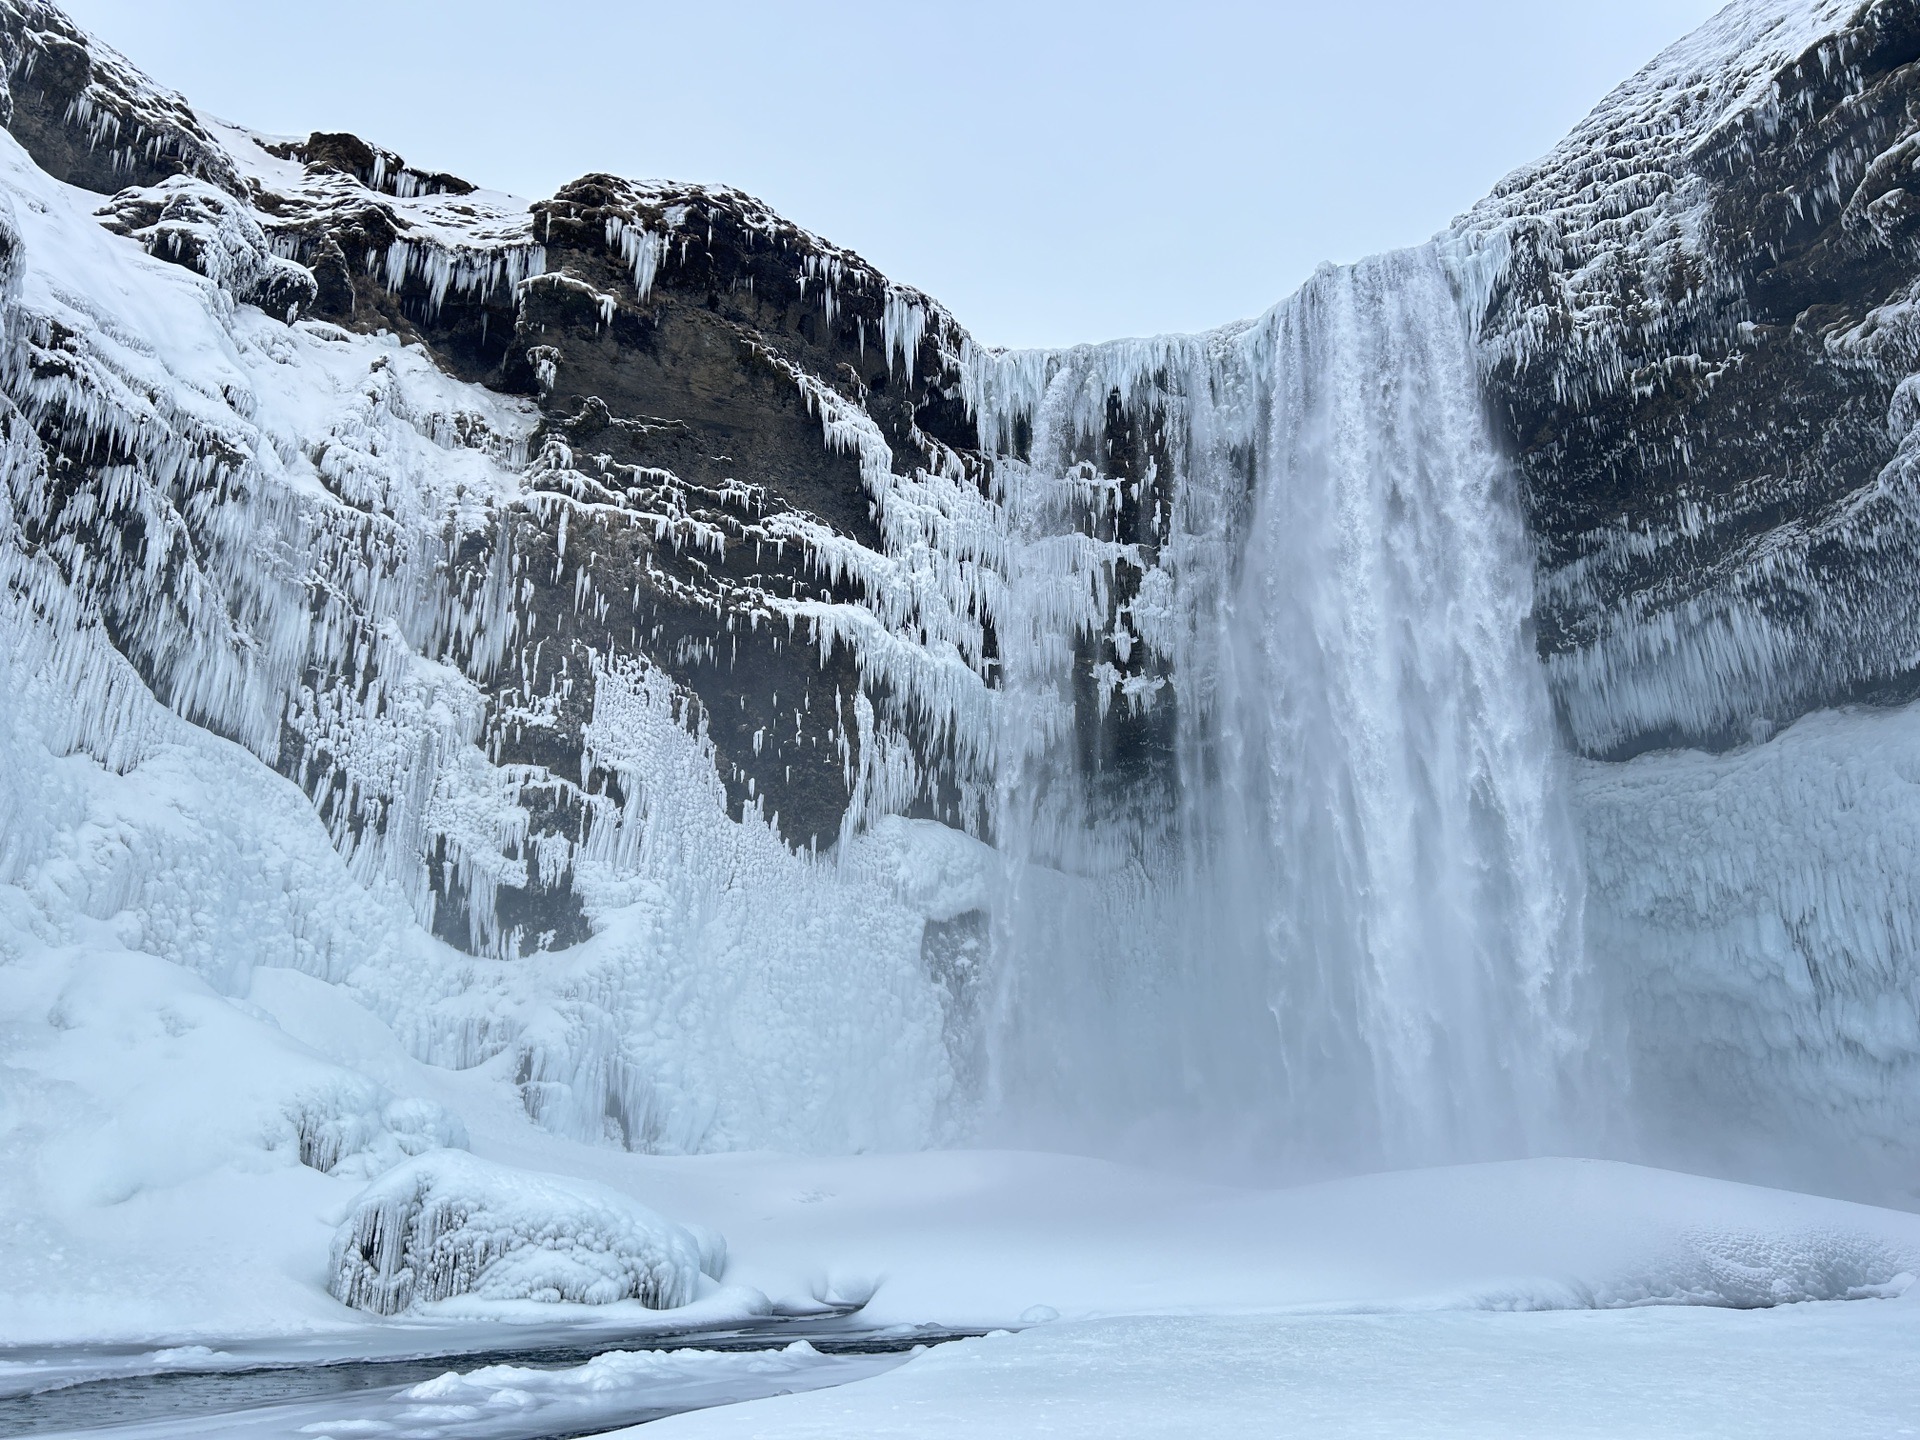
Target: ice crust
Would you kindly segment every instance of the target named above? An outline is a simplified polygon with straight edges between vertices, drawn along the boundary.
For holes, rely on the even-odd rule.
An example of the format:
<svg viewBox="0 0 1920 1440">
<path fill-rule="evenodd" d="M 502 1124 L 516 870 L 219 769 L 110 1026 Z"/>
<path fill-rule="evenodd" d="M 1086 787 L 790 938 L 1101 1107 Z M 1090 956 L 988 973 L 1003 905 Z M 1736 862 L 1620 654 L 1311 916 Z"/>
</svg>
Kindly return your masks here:
<svg viewBox="0 0 1920 1440">
<path fill-rule="evenodd" d="M 621 1193 L 583 1181 L 493 1165 L 459 1151 L 441 1150 L 424 1154 L 387 1172 L 360 1196 L 334 1238 L 328 1290 L 346 1306 L 390 1316 L 460 1296 L 483 1301 L 529 1301 L 599 1306 L 631 1299 L 652 1310 L 674 1309 L 693 1301 L 703 1266 L 724 1270 L 725 1246 L 709 1234 L 699 1239 Z"/>
</svg>

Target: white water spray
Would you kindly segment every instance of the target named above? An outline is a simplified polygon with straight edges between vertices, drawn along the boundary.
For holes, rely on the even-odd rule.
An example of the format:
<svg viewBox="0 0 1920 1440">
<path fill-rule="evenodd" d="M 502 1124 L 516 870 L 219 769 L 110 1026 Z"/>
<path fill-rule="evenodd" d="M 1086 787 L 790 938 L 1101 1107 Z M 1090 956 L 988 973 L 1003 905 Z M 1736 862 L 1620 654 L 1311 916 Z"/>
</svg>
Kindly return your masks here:
<svg viewBox="0 0 1920 1440">
<path fill-rule="evenodd" d="M 1006 466 L 1008 502 L 1022 536 L 1003 633 L 1008 700 L 998 840 L 1013 862 L 997 938 L 997 1013 L 989 1020 L 992 1100 L 1049 1139 L 1086 1122 L 1152 1149 L 1217 1136 L 1223 1115 L 1248 1155 L 1303 1167 L 1422 1163 L 1533 1152 L 1567 1142 L 1577 1049 L 1592 1032 L 1582 1008 L 1579 863 L 1561 804 L 1549 701 L 1530 640 L 1531 566 L 1522 519 L 1481 408 L 1469 337 L 1447 259 L 1431 246 L 1324 272 L 1258 323 L 1192 339 L 1129 343 L 1004 362 L 993 421 L 1010 434 L 1023 399 L 1034 430 L 1030 463 Z M 1089 693 L 1110 723 L 1132 726 L 1135 773 L 1109 774 L 1087 737 Z M 1150 434 L 1146 460 L 1115 481 L 1109 397 Z M 1124 514 L 1151 498 L 1171 511 L 1158 537 L 1127 536 Z"/>
</svg>

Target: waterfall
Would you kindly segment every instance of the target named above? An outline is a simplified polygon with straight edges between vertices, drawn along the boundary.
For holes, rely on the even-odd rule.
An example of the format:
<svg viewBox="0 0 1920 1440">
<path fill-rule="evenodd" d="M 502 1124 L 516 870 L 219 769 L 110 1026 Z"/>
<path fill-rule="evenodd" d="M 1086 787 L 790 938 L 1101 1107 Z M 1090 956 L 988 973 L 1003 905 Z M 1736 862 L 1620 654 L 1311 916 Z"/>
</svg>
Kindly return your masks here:
<svg viewBox="0 0 1920 1440">
<path fill-rule="evenodd" d="M 1311 1170 L 1522 1155 L 1571 1143 L 1582 1049 L 1594 1030 L 1580 946 L 1581 880 L 1544 679 L 1532 647 L 1531 554 L 1510 476 L 1488 431 L 1455 267 L 1433 246 L 1324 271 L 1260 321 L 1201 336 L 1003 358 L 981 386 L 986 427 L 1024 455 L 1001 465 L 1016 540 L 1001 635 L 1004 731 L 996 839 L 1008 862 L 983 1033 L 990 1111 L 1013 1116 L 1017 1134 L 1054 1141 L 1085 1125 L 1132 1148 L 1229 1143 L 1249 1157 Z"/>
</svg>

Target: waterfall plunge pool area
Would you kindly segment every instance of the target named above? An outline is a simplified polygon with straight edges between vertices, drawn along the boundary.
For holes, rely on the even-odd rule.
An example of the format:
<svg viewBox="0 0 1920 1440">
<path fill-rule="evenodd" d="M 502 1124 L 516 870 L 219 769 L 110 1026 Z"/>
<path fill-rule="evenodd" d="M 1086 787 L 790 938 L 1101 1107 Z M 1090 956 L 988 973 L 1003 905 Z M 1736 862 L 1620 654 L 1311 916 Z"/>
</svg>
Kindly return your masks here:
<svg viewBox="0 0 1920 1440">
<path fill-rule="evenodd" d="M 648 1438 L 1049 1436 L 1054 1437 L 1270 1436 L 1525 1437 L 1891 1437 L 1920 1435 L 1920 1292 L 1910 1299 L 1807 1303 L 1754 1310 L 1693 1306 L 1561 1311 L 1449 1310 L 1237 1316 L 1160 1316 L 1054 1323 L 966 1338 L 828 1329 L 772 1349 L 767 1333 L 717 1333 L 581 1358 L 582 1349 L 560 1345 L 466 1357 L 283 1365 L 223 1372 L 183 1368 L 0 1400 L 0 1435 L 110 1435 L 122 1440 L 348 1440 L 381 1435 L 426 1440 L 546 1440 L 644 1431 Z"/>
<path fill-rule="evenodd" d="M 952 1151 L 845 1158 L 603 1156 L 606 1170 L 674 1207 L 715 1217 L 732 1243 L 725 1286 L 786 1310 L 865 1301 L 858 1311 L 712 1327 L 665 1311 L 651 1329 L 523 1324 L 414 1317 L 347 1328 L 311 1280 L 273 1269 L 259 1253 L 180 1257 L 202 1287 L 169 1355 L 128 1335 L 139 1297 L 68 1314 L 69 1337 L 90 1312 L 92 1342 L 68 1344 L 31 1320 L 55 1313 L 45 1294 L 0 1308 L 7 1333 L 29 1342 L 6 1353 L 0 1433 L 188 1437 L 560 1437 L 644 1424 L 648 1440 L 685 1436 L 1294 1436 L 1896 1436 L 1913 1433 L 1920 1407 L 1920 1214 L 1605 1161 L 1545 1160 L 1450 1166 L 1264 1190 L 1039 1151 Z M 269 1300 L 286 1323 L 282 1335 L 221 1343 L 258 1320 Z M 107 1280 L 76 1253 L 66 1261 L 78 1295 L 100 1296 Z"/>
<path fill-rule="evenodd" d="M 652 660 L 594 674 L 593 745 L 645 807 L 610 817 L 581 882 L 608 924 L 551 965 L 451 952 L 404 902 L 427 891 L 415 846 L 344 859 L 298 786 L 150 695 L 96 631 L 15 615 L 0 771 L 30 778 L 9 833 L 0 1000 L 9 1125 L 0 1132 L 0 1333 L 29 1370 L 7 1427 L 42 1434 L 558 1437 L 644 1422 L 651 1440 L 676 1435 L 1902 1435 L 1920 1410 L 1920 1225 L 1910 1171 L 1843 1173 L 1779 1134 L 1784 1118 L 1860 1158 L 1903 1136 L 1899 1014 L 1868 984 L 1826 1051 L 1804 1045 L 1802 990 L 1763 982 L 1727 999 L 1728 964 L 1654 994 L 1661 1023 L 1613 1013 L 1607 956 L 1641 950 L 1637 916 L 1685 916 L 1747 958 L 1747 896 L 1832 830 L 1844 855 L 1904 855 L 1909 806 L 1856 804 L 1861 746 L 1800 726 L 1761 759 L 1801 774 L 1806 813 L 1875 821 L 1776 827 L 1785 853 L 1718 858 L 1778 778 L 1751 758 L 1643 763 L 1678 810 L 1705 786 L 1732 819 L 1703 839 L 1618 779 L 1590 872 L 1529 624 L 1535 580 L 1513 477 L 1487 424 L 1465 303 L 1484 293 L 1477 257 L 1431 245 L 1322 275 L 1260 321 L 1211 333 L 993 361 L 978 398 L 987 429 L 1031 432 L 1026 460 L 999 446 L 991 493 L 889 469 L 871 426 L 861 474 L 935 565 L 907 612 L 820 615 L 873 640 L 874 677 L 956 740 L 952 783 L 987 807 L 980 835 L 916 819 L 904 732 L 875 730 L 854 808 L 870 823 L 833 862 L 789 850 L 770 818 L 732 817 L 709 749 Z M 365 1192 L 438 1168 L 494 1197 L 559 1196 L 544 1263 L 578 1259 L 576 1215 L 656 1210 L 686 1282 L 644 1328 L 527 1336 L 537 1284 L 394 1298 L 384 1327 L 330 1280 Z M 468 413 L 427 362 L 390 342 L 230 315 L 102 236 L 94 215 L 4 155 L 31 264 L 23 294 L 102 346 L 118 343 L 63 295 L 138 293 L 164 318 L 122 358 L 142 376 L 170 357 L 220 395 L 230 361 L 271 391 L 249 411 L 291 438 L 374 375 L 407 366 L 425 415 Z M 1100 654 L 1092 711 L 1156 727 L 1156 765 L 1119 792 L 1078 738 L 1080 657 Z M 1701 1087 L 1628 1084 L 1631 1036 L 1731 1076 L 1693 1145 L 1663 1140 Z M 1153 486 L 1093 465 L 1116 391 L 1159 418 Z M 1832 933 L 1902 936 L 1904 864 L 1885 864 Z M 713 1325 L 852 1306 L 884 1346 L 780 1326 L 723 1344 Z M 483 752 L 420 727 L 377 753 L 465 755 L 445 795 L 498 799 Z M 395 418 L 393 493 L 445 477 L 445 450 Z M 1618 1155 L 1860 1196 L 1862 1204 L 1570 1155 Z M 1000 683 L 923 653 L 983 639 L 992 621 Z M 305 634 L 309 591 L 294 583 L 260 603 Z M 409 759 L 388 799 L 443 795 Z M 556 1289 L 550 1324 L 586 1323 L 588 1303 Z M 437 660 L 430 677 L 465 706 L 479 691 Z M 266 536 L 291 513 L 267 508 L 235 525 Z M 329 500 L 313 534 L 359 533 Z M 399 1352 L 351 1353 L 370 1334 L 409 1337 Z M 215 662 L 194 684 L 251 695 Z M 425 674 L 400 646 L 393 687 Z M 83 1371 L 118 1346 L 118 1373 Z"/>
</svg>

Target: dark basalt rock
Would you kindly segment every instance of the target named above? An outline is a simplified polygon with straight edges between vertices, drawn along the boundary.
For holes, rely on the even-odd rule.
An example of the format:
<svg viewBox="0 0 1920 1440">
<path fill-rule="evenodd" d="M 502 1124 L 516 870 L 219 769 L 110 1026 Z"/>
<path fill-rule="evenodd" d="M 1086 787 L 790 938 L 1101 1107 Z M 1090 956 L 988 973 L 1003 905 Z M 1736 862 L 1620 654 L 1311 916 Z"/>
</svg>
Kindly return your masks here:
<svg viewBox="0 0 1920 1440">
<path fill-rule="evenodd" d="M 1696 115 L 1682 86 L 1656 109 L 1610 100 L 1554 157 L 1511 178 L 1465 223 L 1501 216 L 1511 225 L 1512 257 L 1484 320 L 1491 342 L 1490 398 L 1516 458 L 1541 558 L 1540 648 L 1555 676 L 1574 742 L 1592 754 L 1621 757 L 1658 745 L 1732 745 L 1814 708 L 1860 699 L 1904 700 L 1914 693 L 1920 525 L 1899 453 L 1911 427 L 1894 410 L 1895 390 L 1920 364 L 1920 342 L 1904 309 L 1920 271 L 1920 200 L 1907 188 L 1920 147 L 1920 5 L 1884 0 L 1759 77 L 1746 96 L 1714 95 Z M 1593 692 L 1604 683 L 1620 694 L 1671 689 L 1675 695 L 1601 705 Z"/>
<path fill-rule="evenodd" d="M 888 700 L 884 682 L 784 604 L 857 600 L 867 579 L 794 536 L 814 533 L 869 558 L 886 553 L 871 458 L 822 427 L 822 407 L 842 407 L 884 441 L 893 475 L 943 467 L 985 487 L 989 463 L 965 400 L 962 331 L 940 308 L 734 190 L 583 176 L 528 211 L 343 132 L 261 145 L 284 165 L 242 169 L 191 110 L 39 0 L 0 0 L 7 126 L 47 172 L 103 194 L 102 223 L 269 311 L 420 343 L 447 372 L 537 404 L 524 496 L 482 548 L 453 564 L 460 585 L 511 552 L 516 580 L 508 662 L 469 670 L 490 705 L 481 748 L 515 773 L 532 843 L 580 840 L 618 783 L 586 765 L 595 665 L 638 656 L 670 675 L 713 750 L 732 813 L 774 813 L 789 844 L 826 847 L 840 835 L 863 754 L 859 706 Z M 1878 0 L 1809 48 L 1747 76 L 1726 55 L 1625 88 L 1549 159 L 1514 176 L 1460 223 L 1460 234 L 1507 257 L 1481 319 L 1490 405 L 1514 456 L 1540 552 L 1539 640 L 1573 744 L 1592 755 L 1624 756 L 1657 744 L 1734 744 L 1808 709 L 1854 699 L 1905 700 L 1920 688 L 1920 385 L 1920 325 L 1908 314 L 1920 264 L 1920 0 Z M 1075 743 L 1092 810 L 1172 813 L 1174 706 L 1102 706 L 1097 672 L 1151 685 L 1168 663 L 1143 645 L 1116 651 L 1111 624 L 1079 642 Z M 1153 565 L 1172 521 L 1165 415 L 1115 398 L 1080 459 L 1119 484 L 1120 503 L 1085 524 Z M 483 916 L 443 836 L 427 840 L 437 933 L 470 949 L 511 932 L 529 949 L 577 943 L 589 930 L 569 872 L 495 893 Z M 41 541 L 79 547 L 60 519 L 118 457 L 51 418 L 40 427 L 54 482 Z M 967 813 L 939 736 L 908 730 L 924 789 L 912 811 L 983 831 L 983 816 Z M 278 762 L 332 823 L 344 791 L 325 754 L 289 725 Z M 150 539 L 131 521 L 84 544 L 140 564 Z M 315 692 L 344 683 L 355 657 L 342 654 L 307 678 Z M 1118 564 L 1109 601 L 1118 615 L 1145 571 Z M 35 365 L 65 364 L 57 333 L 38 342 Z M 128 651 L 160 690 L 165 659 Z M 978 667 L 992 681 L 991 629 Z"/>
<path fill-rule="evenodd" d="M 536 387 L 553 436 L 565 440 L 576 475 L 611 501 L 569 545 L 588 549 L 590 582 L 608 605 L 597 621 L 580 614 L 555 620 L 578 651 L 639 643 L 699 698 L 732 805 L 780 815 L 781 830 L 794 844 L 828 846 L 837 837 L 860 744 L 851 711 L 859 685 L 851 654 L 833 645 L 824 663 L 809 625 L 791 626 L 764 603 L 766 598 L 846 599 L 856 581 L 818 575 L 801 545 L 777 546 L 765 523 L 775 515 L 805 515 L 872 552 L 884 549 L 856 456 L 830 447 L 795 375 L 808 375 L 864 410 L 886 435 L 898 474 L 929 463 L 934 440 L 921 422 L 972 443 L 958 413 L 957 334 L 925 336 L 908 375 L 880 343 L 888 283 L 846 252 L 830 251 L 747 196 L 714 187 L 636 187 L 610 176 L 586 176 L 533 208 L 548 270 L 525 284 L 502 384 Z M 650 226 L 669 237 L 645 295 L 609 238 L 611 226 Z M 649 518 L 623 519 L 622 505 L 639 517 L 684 513 L 725 537 L 718 554 L 657 541 Z M 839 271 L 830 320 L 806 268 L 825 259 Z"/>
<path fill-rule="evenodd" d="M 372 191 L 407 198 L 418 195 L 468 195 L 478 188 L 463 179 L 443 173 L 412 170 L 398 155 L 345 132 L 314 132 L 303 142 L 269 144 L 263 148 L 279 158 L 297 160 L 315 172 L 334 172 L 351 176 Z"/>
<path fill-rule="evenodd" d="M 174 175 L 192 174 L 239 195 L 244 190 L 230 160 L 178 93 L 153 85 L 122 57 L 81 31 L 57 8 L 40 0 L 0 0 L 0 63 L 6 74 L 5 124 L 47 174 L 79 187 L 110 194 L 128 185 L 154 185 Z"/>
</svg>

